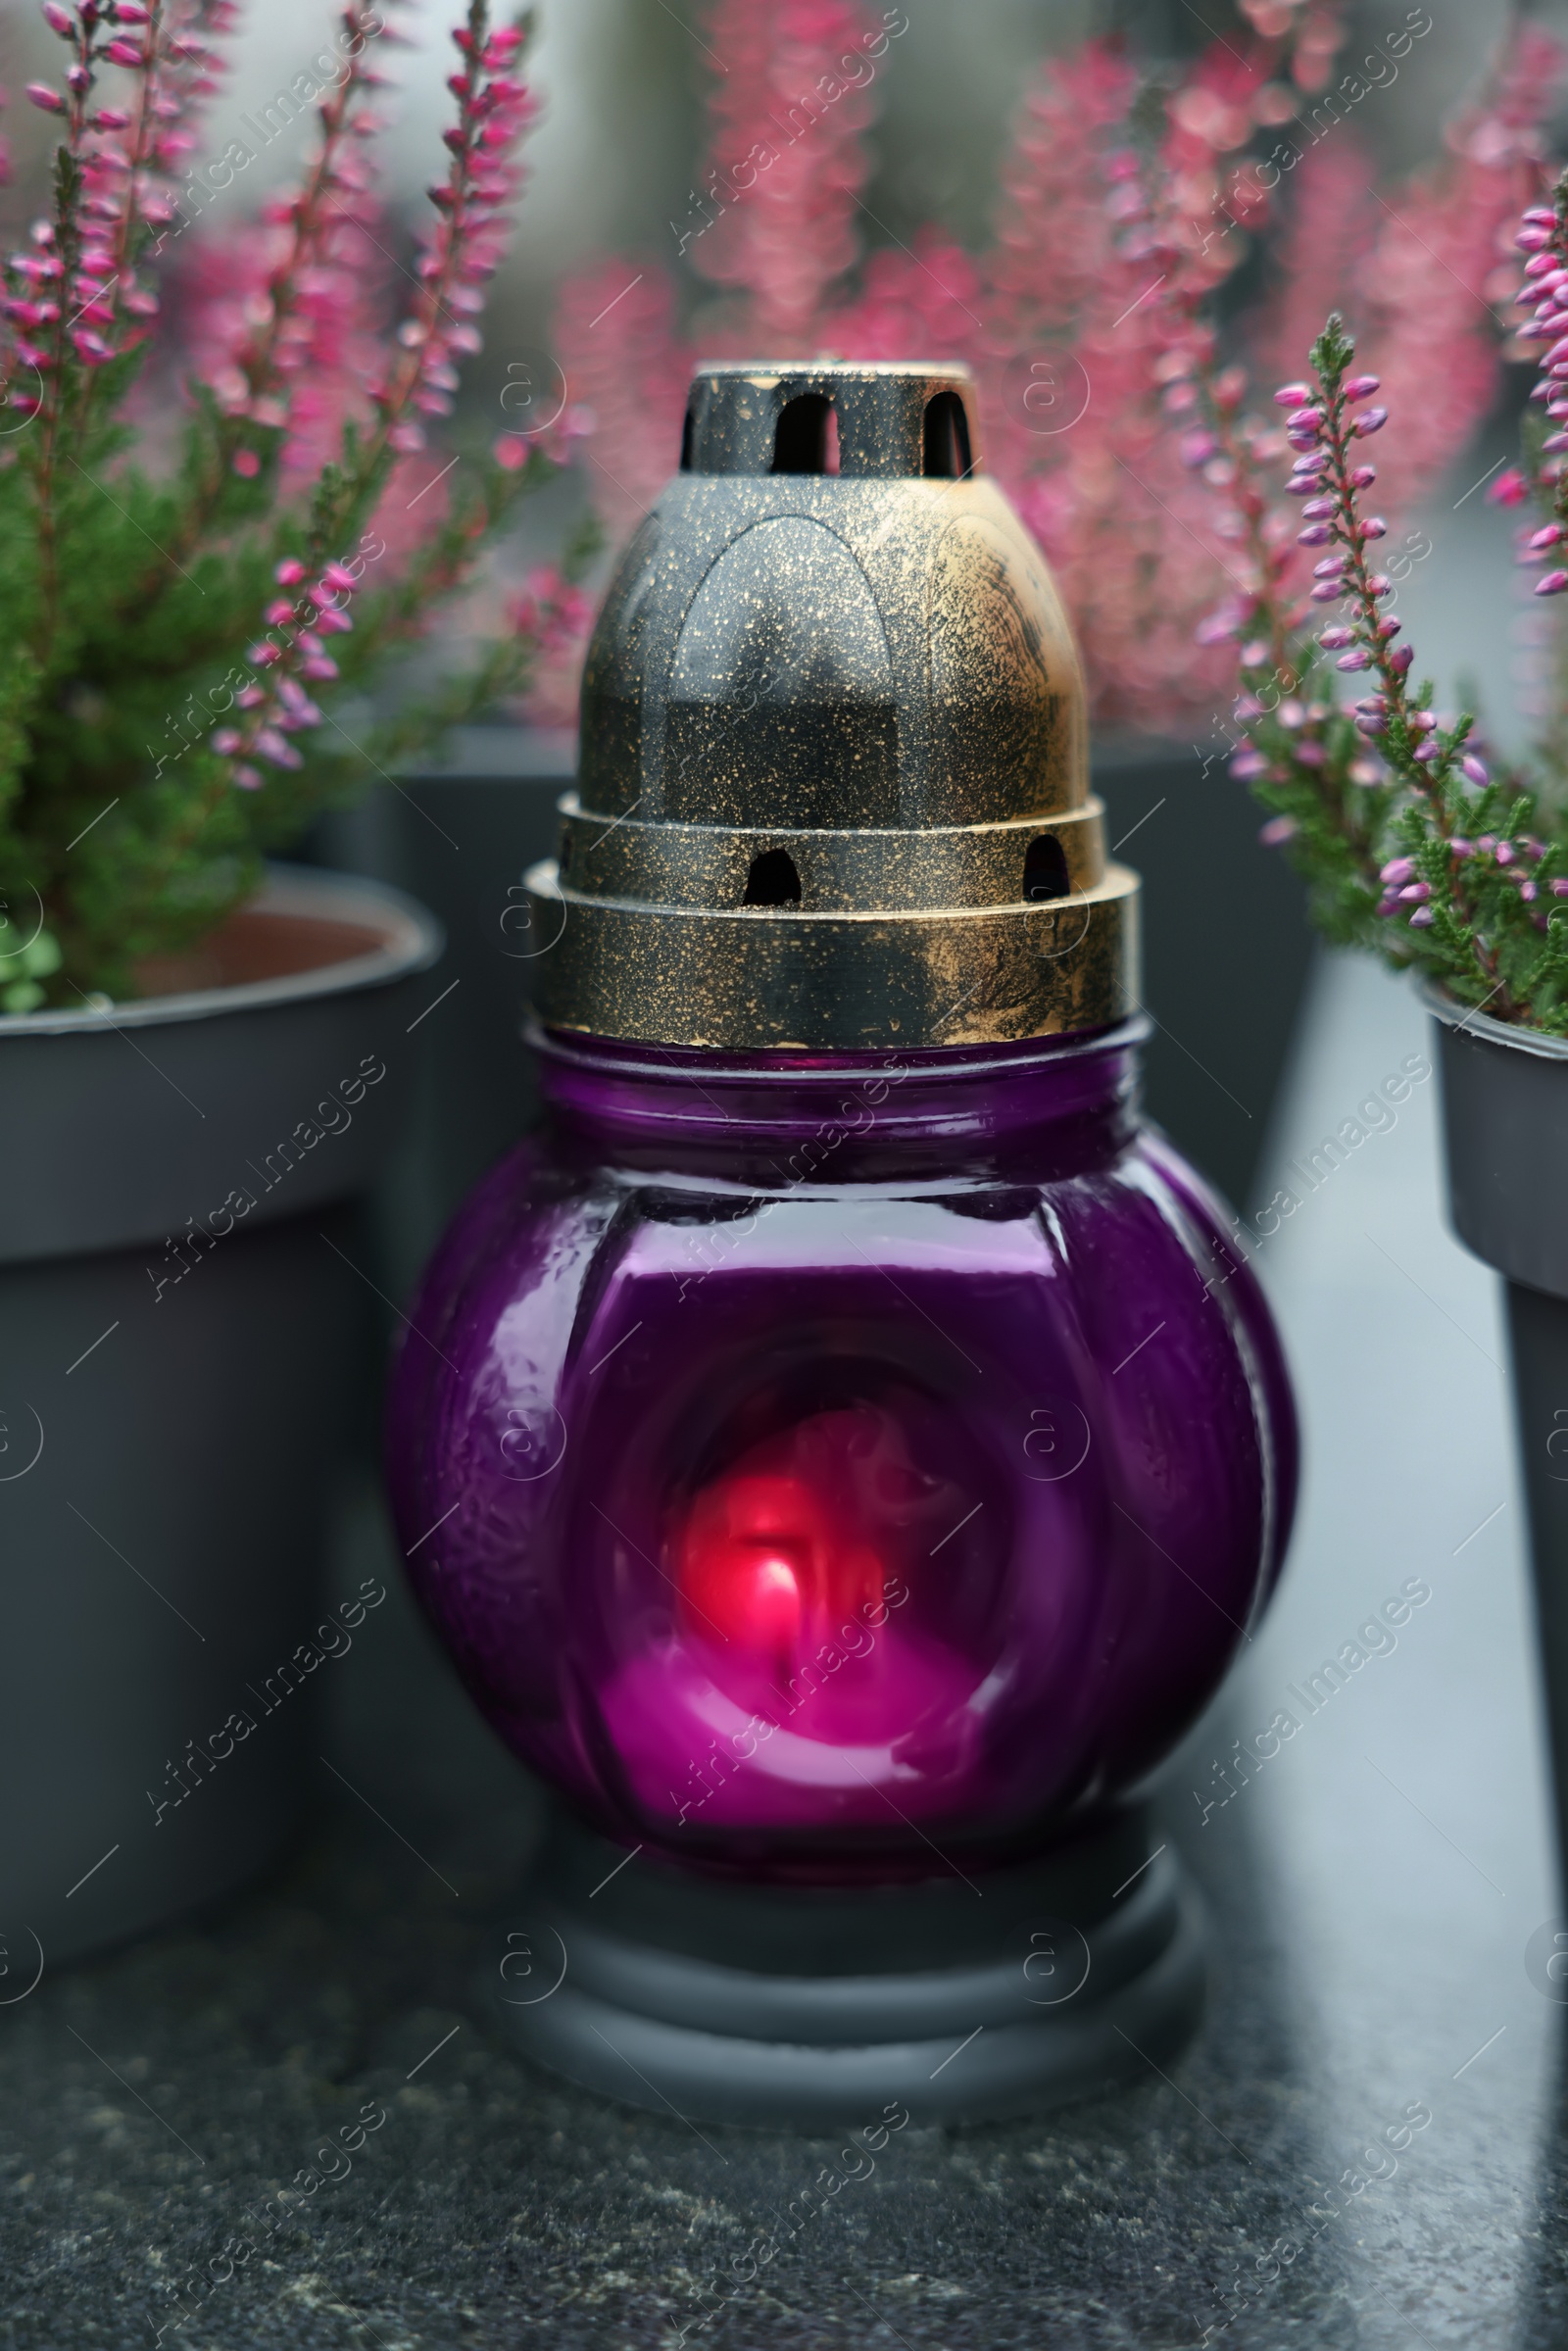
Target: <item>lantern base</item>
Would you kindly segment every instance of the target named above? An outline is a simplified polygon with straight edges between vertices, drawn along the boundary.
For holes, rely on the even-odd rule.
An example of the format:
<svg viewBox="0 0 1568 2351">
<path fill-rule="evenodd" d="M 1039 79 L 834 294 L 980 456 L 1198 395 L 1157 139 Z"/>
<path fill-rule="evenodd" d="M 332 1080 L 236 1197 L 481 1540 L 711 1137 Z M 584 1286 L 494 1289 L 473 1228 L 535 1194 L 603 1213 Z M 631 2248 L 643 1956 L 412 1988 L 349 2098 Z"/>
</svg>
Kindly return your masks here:
<svg viewBox="0 0 1568 2351">
<path fill-rule="evenodd" d="M 1205 1935 L 1200 1901 L 1166 1846 L 1152 1856 L 1147 1813 L 1131 1807 L 1025 1865 L 864 1889 L 736 1884 L 616 1846 L 558 1816 L 523 1892 L 500 1928 L 478 1989 L 486 2022 L 526 2055 L 585 2087 L 624 2103 L 704 2121 L 769 2127 L 881 2126 L 901 2106 L 915 2123 L 978 2123 L 1037 2112 L 1107 2090 L 1170 2060 L 1196 2028 L 1203 2002 Z"/>
</svg>

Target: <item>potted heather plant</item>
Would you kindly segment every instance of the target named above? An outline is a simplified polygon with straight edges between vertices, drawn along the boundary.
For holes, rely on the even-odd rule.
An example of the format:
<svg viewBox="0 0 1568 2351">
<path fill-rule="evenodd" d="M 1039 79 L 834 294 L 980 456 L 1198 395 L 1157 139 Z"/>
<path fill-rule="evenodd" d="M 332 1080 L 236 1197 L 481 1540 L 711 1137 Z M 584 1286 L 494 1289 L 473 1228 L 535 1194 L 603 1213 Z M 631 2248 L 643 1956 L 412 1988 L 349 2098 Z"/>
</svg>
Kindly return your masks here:
<svg viewBox="0 0 1568 2351">
<path fill-rule="evenodd" d="M 1392 580 L 1375 566 L 1388 524 L 1368 508 L 1376 471 L 1367 443 L 1392 422 L 1377 375 L 1354 369 L 1354 342 L 1336 313 L 1310 350 L 1311 375 L 1279 388 L 1284 432 L 1240 415 L 1241 387 L 1214 377 L 1202 353 L 1190 349 L 1177 369 L 1200 416 L 1192 456 L 1221 479 L 1247 552 L 1247 575 L 1208 632 L 1240 641 L 1239 743 L 1229 765 L 1270 812 L 1263 837 L 1284 847 L 1305 880 L 1319 929 L 1334 943 L 1364 948 L 1416 978 L 1433 1017 L 1442 1081 L 1448 1200 L 1458 1237 L 1504 1277 L 1564 1868 L 1568 1875 L 1568 827 L 1560 714 L 1529 764 L 1491 757 L 1471 711 L 1437 712 L 1431 683 L 1414 684 L 1414 654 L 1390 607 Z M 1520 561 L 1541 570 L 1534 592 L 1546 600 L 1568 593 L 1568 172 L 1549 203 L 1528 206 L 1513 242 L 1527 258 L 1518 300 L 1532 312 L 1521 338 L 1547 345 L 1526 420 L 1524 461 L 1494 483 L 1494 501 L 1540 512 L 1520 527 Z M 1271 501 L 1268 468 L 1287 444 L 1297 454 L 1284 489 L 1299 503 L 1299 525 Z M 1342 675 L 1363 690 L 1348 705 L 1335 692 Z"/>
<path fill-rule="evenodd" d="M 234 1885 L 273 1851 L 296 1817 L 309 1754 L 307 1683 L 369 1628 L 378 1591 L 318 1594 L 322 1524 L 359 1310 L 373 1299 L 351 1211 L 395 1139 L 427 1017 L 440 933 L 417 906 L 382 887 L 266 865 L 314 808 L 525 682 L 540 628 L 514 624 L 354 741 L 333 708 L 406 655 L 437 606 L 465 587 L 497 528 L 559 463 L 541 435 L 437 454 L 425 437 L 452 403 L 505 236 L 532 100 L 515 71 L 526 33 L 473 0 L 457 31 L 447 164 L 399 306 L 375 329 L 372 265 L 392 233 L 379 222 L 370 156 L 387 15 L 350 0 L 310 81 L 318 123 L 304 183 L 238 237 L 214 241 L 196 212 L 220 173 L 189 169 L 238 10 L 223 0 L 46 0 L 66 72 L 27 95 L 61 125 L 47 209 L 0 273 L 0 1526 L 4 1778 L 26 1794 L 0 1827 L 4 1926 L 60 1959 Z"/>
</svg>

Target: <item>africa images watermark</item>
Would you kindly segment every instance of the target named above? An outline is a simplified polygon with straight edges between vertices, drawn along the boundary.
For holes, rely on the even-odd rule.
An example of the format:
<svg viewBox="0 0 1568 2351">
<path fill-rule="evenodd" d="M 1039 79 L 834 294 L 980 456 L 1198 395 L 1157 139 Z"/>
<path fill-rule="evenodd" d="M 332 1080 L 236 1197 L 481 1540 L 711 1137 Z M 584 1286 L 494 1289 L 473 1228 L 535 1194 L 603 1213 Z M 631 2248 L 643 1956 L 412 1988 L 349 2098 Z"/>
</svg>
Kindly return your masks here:
<svg viewBox="0 0 1568 2351">
<path fill-rule="evenodd" d="M 364 1624 L 367 1611 L 380 1605 L 387 1596 L 385 1586 L 366 1578 L 357 1595 L 339 1604 L 337 1612 L 317 1627 L 314 1639 L 305 1641 L 263 1681 L 265 1695 L 249 1684 L 245 1686 L 262 1709 L 262 1720 L 272 1713 L 324 1662 L 347 1655 L 353 1644 L 348 1633 Z M 189 1738 L 178 1765 L 171 1758 L 166 1764 L 165 1788 L 175 1787 L 181 1792 L 157 1797 L 152 1789 L 146 1789 L 155 1827 L 160 1826 L 165 1810 L 178 1806 L 258 1729 L 258 1721 L 244 1707 L 231 1711 L 218 1733 L 209 1735 L 205 1748 Z"/>
<path fill-rule="evenodd" d="M 1397 1107 L 1409 1100 L 1414 1088 L 1432 1075 L 1432 1063 L 1424 1053 L 1406 1055 L 1396 1072 L 1388 1074 L 1318 1146 L 1286 1161 L 1283 1172 L 1291 1181 L 1278 1187 L 1264 1207 L 1255 1212 L 1250 1226 L 1231 1211 L 1232 1240 L 1238 1245 L 1239 1262 L 1245 1262 L 1280 1231 L 1285 1220 L 1295 1215 L 1374 1134 L 1391 1132 L 1397 1124 Z M 1223 1288 L 1237 1270 L 1236 1262 L 1210 1276 L 1205 1289 Z"/>
<path fill-rule="evenodd" d="M 352 1107 L 364 1102 L 368 1090 L 387 1077 L 387 1066 L 378 1054 L 363 1055 L 357 1073 L 339 1080 L 336 1093 L 329 1092 L 316 1106 L 314 1114 L 297 1122 L 293 1131 L 265 1154 L 265 1176 L 251 1161 L 246 1161 L 261 1181 L 263 1195 L 272 1190 L 324 1139 L 344 1135 L 353 1124 Z M 175 1287 L 203 1261 L 202 1243 L 209 1254 L 258 1203 L 258 1197 L 245 1185 L 232 1188 L 222 1204 L 208 1213 L 205 1225 L 188 1212 L 185 1232 L 166 1237 L 164 1269 L 145 1267 L 154 1290 L 154 1302 L 161 1305 L 163 1291 L 172 1283 Z"/>
<path fill-rule="evenodd" d="M 1407 10 L 1404 24 L 1392 31 L 1363 58 L 1364 73 L 1351 68 L 1333 88 L 1324 91 L 1305 114 L 1298 113 L 1291 120 L 1311 136 L 1299 147 L 1288 135 L 1280 138 L 1267 158 L 1240 167 L 1213 201 L 1211 215 L 1224 218 L 1224 226 L 1203 235 L 1200 250 L 1206 251 L 1211 235 L 1225 236 L 1260 206 L 1290 171 L 1375 90 L 1390 88 L 1399 73 L 1395 60 L 1406 58 L 1414 42 L 1433 30 L 1434 20 L 1424 8 Z"/>
<path fill-rule="evenodd" d="M 885 1579 L 880 1600 L 864 1600 L 833 1638 L 818 1646 L 813 1659 L 802 1660 L 773 1697 L 773 1712 L 756 1711 L 746 1725 L 727 1735 L 728 1756 L 722 1753 L 720 1739 L 710 1739 L 708 1755 L 690 1764 L 688 1776 L 703 1793 L 680 1800 L 673 1788 L 669 1790 L 671 1805 L 679 1805 L 675 1826 L 684 1826 L 690 1811 L 702 1808 L 776 1731 L 787 1730 L 790 1718 L 827 1685 L 828 1679 L 852 1660 L 862 1661 L 875 1649 L 875 1633 L 886 1625 L 891 1611 L 908 1600 L 911 1592 L 901 1577 Z"/>
<path fill-rule="evenodd" d="M 286 132 L 308 108 L 343 85 L 367 42 L 385 30 L 384 21 L 372 11 L 365 12 L 358 29 L 350 31 L 346 18 L 330 47 L 325 47 L 266 106 L 240 117 L 241 126 L 250 136 L 232 138 L 221 155 L 184 172 L 184 187 L 173 200 L 169 218 L 153 249 L 154 258 L 207 211 L 258 155 Z"/>
<path fill-rule="evenodd" d="M 1235 1739 L 1225 1766 L 1215 1758 L 1210 1785 L 1217 1791 L 1206 1799 L 1196 1788 L 1192 1794 L 1200 1809 L 1200 1827 L 1206 1827 L 1210 1814 L 1230 1803 L 1268 1761 L 1334 1698 L 1373 1657 L 1391 1655 L 1397 1646 L 1396 1631 L 1408 1625 L 1415 1609 L 1426 1605 L 1433 1596 L 1432 1587 L 1420 1576 L 1406 1579 L 1335 1653 L 1298 1684 L 1286 1684 L 1285 1695 L 1292 1703 L 1276 1711 L 1270 1723 L 1249 1740 Z M 1252 1769 L 1244 1769 L 1243 1756 Z"/>
</svg>

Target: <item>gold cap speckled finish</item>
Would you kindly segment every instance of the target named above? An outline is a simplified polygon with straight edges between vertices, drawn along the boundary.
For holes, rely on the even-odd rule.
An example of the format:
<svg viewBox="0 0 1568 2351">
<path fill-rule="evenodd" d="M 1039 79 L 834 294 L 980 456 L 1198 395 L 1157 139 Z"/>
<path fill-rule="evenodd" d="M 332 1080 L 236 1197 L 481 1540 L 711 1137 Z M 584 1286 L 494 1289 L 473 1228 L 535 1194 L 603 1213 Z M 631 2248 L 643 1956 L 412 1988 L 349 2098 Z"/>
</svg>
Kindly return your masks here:
<svg viewBox="0 0 1568 2351">
<path fill-rule="evenodd" d="M 578 789 L 563 797 L 560 858 L 531 868 L 535 1011 L 548 1026 L 615 1038 L 731 1050 L 858 1050 L 984 1044 L 1099 1027 L 1120 1020 L 1137 1002 L 1137 875 L 1105 860 L 1101 805 L 1089 795 L 1085 692 L 1077 649 L 1046 563 L 1005 498 L 978 471 L 972 379 L 947 365 L 712 367 L 696 375 L 688 406 L 680 467 L 621 556 L 590 646 L 583 683 Z"/>
</svg>

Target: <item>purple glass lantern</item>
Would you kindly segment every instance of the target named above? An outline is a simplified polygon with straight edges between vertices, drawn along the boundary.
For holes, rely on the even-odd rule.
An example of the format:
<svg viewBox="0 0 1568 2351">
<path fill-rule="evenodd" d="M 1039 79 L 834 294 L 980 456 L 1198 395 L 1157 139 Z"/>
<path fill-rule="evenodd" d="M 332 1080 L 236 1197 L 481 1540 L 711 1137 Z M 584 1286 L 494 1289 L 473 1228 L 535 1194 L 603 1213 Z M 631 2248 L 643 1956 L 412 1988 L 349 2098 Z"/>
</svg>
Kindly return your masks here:
<svg viewBox="0 0 1568 2351">
<path fill-rule="evenodd" d="M 466 1202 L 430 1266 L 393 1382 L 389 1472 L 415 1583 L 487 1718 L 561 1800 L 490 1990 L 492 2011 L 536 2057 L 614 2096 L 725 2120 L 855 2121 L 897 2101 L 926 2118 L 997 2116 L 1083 2093 L 1179 2046 L 1201 2002 L 1201 1927 L 1171 1853 L 1153 1860 L 1141 1788 L 1207 1702 L 1277 1575 L 1294 1500 L 1296 1429 L 1269 1314 L 1202 1183 L 1137 1120 L 1136 876 L 1107 863 L 1087 776 L 1081 673 L 1053 586 L 1011 509 L 973 469 L 969 382 L 955 369 L 760 367 L 705 372 L 693 388 L 682 467 L 621 561 L 588 658 L 579 790 L 564 799 L 560 862 L 530 874 L 544 1124 Z"/>
</svg>

